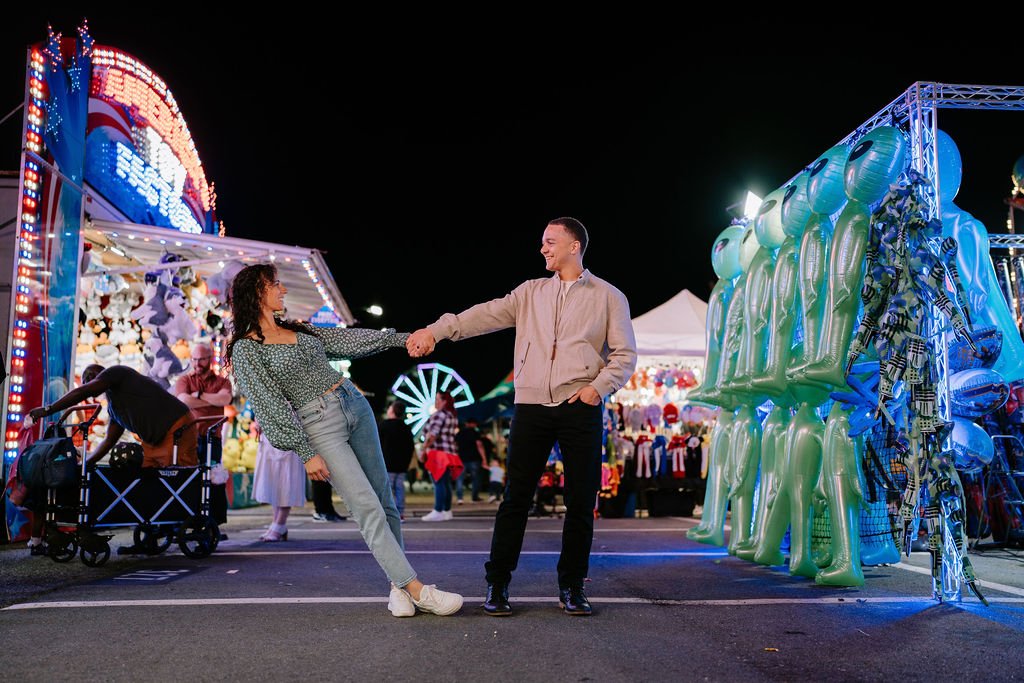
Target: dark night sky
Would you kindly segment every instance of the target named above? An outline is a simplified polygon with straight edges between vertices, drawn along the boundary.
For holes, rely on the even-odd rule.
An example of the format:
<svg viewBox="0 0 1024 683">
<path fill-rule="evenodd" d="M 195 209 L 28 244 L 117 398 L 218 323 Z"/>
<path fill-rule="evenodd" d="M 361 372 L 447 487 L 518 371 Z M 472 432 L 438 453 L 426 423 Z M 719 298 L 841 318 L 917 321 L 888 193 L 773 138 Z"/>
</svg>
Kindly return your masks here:
<svg viewBox="0 0 1024 683">
<path fill-rule="evenodd" d="M 504 294 L 524 279 L 546 275 L 537 249 L 548 219 L 571 214 L 588 226 L 592 242 L 584 264 L 625 292 L 636 317 L 685 288 L 706 299 L 713 283 L 709 254 L 714 238 L 730 221 L 725 207 L 741 200 L 748 188 L 763 196 L 783 183 L 916 81 L 991 84 L 1021 83 L 1017 54 L 956 43 L 928 58 L 843 38 L 822 45 L 811 26 L 708 29 L 697 43 L 698 29 L 663 38 L 643 31 L 604 34 L 534 29 L 496 38 L 495 18 L 485 31 L 399 27 L 379 21 L 308 17 L 161 16 L 157 19 L 107 10 L 87 12 L 95 41 L 127 50 L 165 79 L 180 105 L 218 196 L 218 215 L 233 236 L 321 247 L 348 304 L 365 324 L 411 330 L 449 312 Z M 995 231 L 1003 231 L 1012 164 L 1024 151 L 1024 113 L 943 111 L 938 120 L 959 144 L 964 160 L 964 185 L 956 202 Z M 47 20 L 67 35 L 77 27 L 82 11 L 28 10 L 6 18 L 0 33 L 0 109 L 8 113 L 22 99 L 25 45 L 44 39 Z M 433 359 L 455 366 L 478 395 L 490 390 L 511 367 L 512 335 L 510 331 L 439 348 Z M 358 384 L 382 397 L 395 377 L 412 364 L 396 351 L 357 363 L 352 372 Z M 21 116 L 0 125 L 0 168 L 17 168 Z M 386 310 L 380 322 L 362 311 L 375 302 Z"/>
</svg>

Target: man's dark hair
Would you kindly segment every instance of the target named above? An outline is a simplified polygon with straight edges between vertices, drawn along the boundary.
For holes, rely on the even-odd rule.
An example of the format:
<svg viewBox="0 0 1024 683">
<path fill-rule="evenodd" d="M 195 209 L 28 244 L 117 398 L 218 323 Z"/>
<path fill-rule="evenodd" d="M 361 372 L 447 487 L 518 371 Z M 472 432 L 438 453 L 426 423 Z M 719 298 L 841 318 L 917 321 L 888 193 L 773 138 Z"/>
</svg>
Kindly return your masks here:
<svg viewBox="0 0 1024 683">
<path fill-rule="evenodd" d="M 388 406 L 393 408 L 396 415 L 400 417 L 404 417 L 407 410 L 407 405 L 403 401 L 399 400 L 396 400 Z"/>
<path fill-rule="evenodd" d="M 580 249 L 581 257 L 585 252 L 589 242 L 589 237 L 586 229 L 582 223 L 575 218 L 567 217 L 562 217 L 549 221 L 548 225 L 558 225 L 564 228 L 572 237 L 576 241 L 580 242 Z"/>
<path fill-rule="evenodd" d="M 88 383 L 105 370 L 104 366 L 97 364 L 91 364 L 84 369 L 82 373 L 82 379 L 83 383 Z"/>
</svg>

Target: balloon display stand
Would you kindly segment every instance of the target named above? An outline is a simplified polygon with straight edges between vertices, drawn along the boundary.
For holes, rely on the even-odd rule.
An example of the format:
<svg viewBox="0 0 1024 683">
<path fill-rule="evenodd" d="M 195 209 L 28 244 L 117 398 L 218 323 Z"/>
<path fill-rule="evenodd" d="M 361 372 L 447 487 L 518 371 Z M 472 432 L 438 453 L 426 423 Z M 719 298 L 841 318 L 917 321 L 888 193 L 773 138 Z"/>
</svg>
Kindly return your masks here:
<svg viewBox="0 0 1024 683">
<path fill-rule="evenodd" d="M 993 270 L 989 247 L 1024 248 L 1024 236 L 992 237 L 978 221 L 953 203 L 961 182 L 962 163 L 954 141 L 938 127 L 938 109 L 1024 110 L 1024 88 L 917 82 L 762 201 L 756 212 L 735 220 L 717 237 L 710 256 L 718 281 L 709 300 L 704 382 L 690 394 L 692 400 L 723 409 L 710 436 L 706 496 L 700 525 L 686 532 L 690 540 L 722 546 L 727 509 L 732 520 L 729 553 L 765 565 L 781 565 L 780 539 L 788 526 L 792 537 L 788 570 L 824 585 L 852 587 L 865 585 L 861 566 L 899 563 L 901 552 L 923 549 L 931 551 L 932 596 L 940 601 L 959 600 L 963 584 L 984 601 L 967 552 L 968 505 L 960 475 L 969 478 L 993 461 L 992 437 L 974 421 L 1001 408 L 1024 375 L 1024 350 L 1013 293 L 1024 286 L 1024 259 L 1005 259 Z M 1015 523 L 1024 528 L 1024 504 L 1010 459 L 1001 457 L 1000 531 L 1009 538 Z M 754 500 L 755 478 L 766 480 L 766 504 Z M 1013 192 L 1023 196 L 1024 162 Z M 768 400 L 773 407 L 767 416 L 756 408 Z"/>
</svg>

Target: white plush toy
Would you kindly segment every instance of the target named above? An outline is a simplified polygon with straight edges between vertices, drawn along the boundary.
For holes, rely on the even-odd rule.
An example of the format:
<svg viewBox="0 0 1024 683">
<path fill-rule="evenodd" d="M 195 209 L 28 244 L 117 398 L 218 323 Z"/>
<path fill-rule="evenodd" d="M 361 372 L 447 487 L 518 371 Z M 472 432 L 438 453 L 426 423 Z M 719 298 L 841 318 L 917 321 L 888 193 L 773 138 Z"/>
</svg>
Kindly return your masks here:
<svg viewBox="0 0 1024 683">
<path fill-rule="evenodd" d="M 136 322 L 129 320 L 125 320 L 125 326 L 122 332 L 123 343 L 132 344 L 138 344 L 140 340 L 140 328 Z"/>
<path fill-rule="evenodd" d="M 106 435 L 107 428 L 106 424 L 95 424 L 90 431 L 88 438 L 89 444 L 88 450 L 91 451 L 101 442 Z"/>
<path fill-rule="evenodd" d="M 119 349 L 113 345 L 108 343 L 98 345 L 95 350 L 95 362 L 105 367 L 109 367 L 118 363 L 119 359 Z"/>
<path fill-rule="evenodd" d="M 108 339 L 110 344 L 119 347 L 122 343 L 122 326 L 120 320 L 113 320 L 109 326 L 110 331 Z"/>
<path fill-rule="evenodd" d="M 94 288 L 85 301 L 85 306 L 84 311 L 86 319 L 93 320 L 100 320 L 103 316 L 101 308 L 101 298 L 99 293 Z"/>
<path fill-rule="evenodd" d="M 91 344 L 79 343 L 76 348 L 75 365 L 75 374 L 80 377 L 86 366 L 96 363 L 95 352 Z M 87 325 L 82 327 L 88 329 Z M 90 328 L 89 332 L 92 333 Z"/>
<path fill-rule="evenodd" d="M 109 298 L 107 306 L 103 310 L 103 314 L 108 318 L 112 320 L 127 319 L 131 314 L 132 310 L 138 303 L 139 297 L 126 283 L 125 288 L 112 293 Z"/>
<path fill-rule="evenodd" d="M 89 346 L 91 350 L 96 341 L 96 335 L 92 327 L 92 321 L 90 320 L 80 326 L 79 343 Z"/>
<path fill-rule="evenodd" d="M 226 303 L 231 284 L 234 278 L 242 269 L 245 266 L 239 262 L 231 261 L 221 271 L 206 278 L 207 290 L 207 294 L 220 303 Z"/>
</svg>

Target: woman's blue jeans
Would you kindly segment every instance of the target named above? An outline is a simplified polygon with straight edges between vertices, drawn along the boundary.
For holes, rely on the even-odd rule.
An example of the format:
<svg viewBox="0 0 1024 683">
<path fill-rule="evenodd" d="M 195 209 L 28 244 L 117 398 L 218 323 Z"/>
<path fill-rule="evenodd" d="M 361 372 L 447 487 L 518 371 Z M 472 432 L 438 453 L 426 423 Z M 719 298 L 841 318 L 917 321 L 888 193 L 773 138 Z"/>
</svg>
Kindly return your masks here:
<svg viewBox="0 0 1024 683">
<path fill-rule="evenodd" d="M 314 450 L 324 459 L 331 474 L 331 482 L 350 512 L 371 552 L 392 583 L 401 588 L 417 577 L 405 555 L 400 516 L 394 499 L 380 444 L 375 417 L 369 404 L 351 382 L 345 381 L 340 387 L 300 407 L 297 411 L 298 419 Z"/>
<path fill-rule="evenodd" d="M 434 481 L 434 495 L 435 497 L 434 510 L 441 511 L 447 511 L 451 510 L 452 504 L 452 497 L 453 483 L 451 474 L 449 469 L 446 469 L 443 475 Z"/>
</svg>

